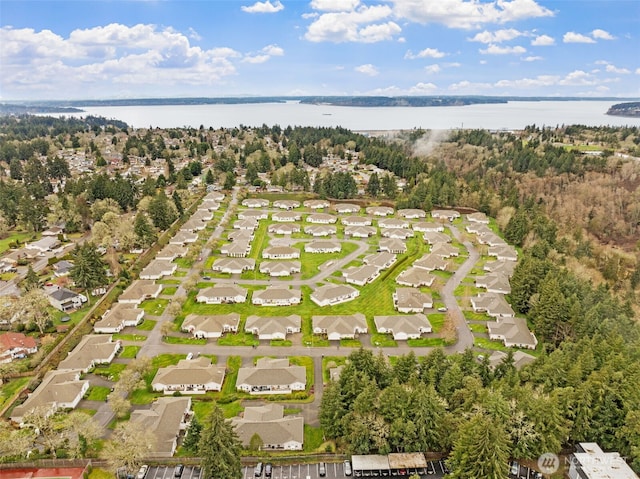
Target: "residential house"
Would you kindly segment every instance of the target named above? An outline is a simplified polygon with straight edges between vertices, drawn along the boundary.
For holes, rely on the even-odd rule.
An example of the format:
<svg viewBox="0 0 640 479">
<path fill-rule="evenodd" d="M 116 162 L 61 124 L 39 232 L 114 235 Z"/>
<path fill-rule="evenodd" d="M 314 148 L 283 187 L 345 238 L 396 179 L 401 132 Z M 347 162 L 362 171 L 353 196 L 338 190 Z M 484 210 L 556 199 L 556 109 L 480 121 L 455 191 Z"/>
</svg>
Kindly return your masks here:
<svg viewBox="0 0 640 479">
<path fill-rule="evenodd" d="M 484 244 L 493 247 L 504 247 L 508 246 L 506 242 L 501 237 L 491 231 L 490 233 L 479 235 L 477 239 L 480 244 Z"/>
<path fill-rule="evenodd" d="M 61 260 L 53 265 L 54 275 L 57 277 L 62 277 L 70 275 L 71 270 L 74 266 L 73 262 L 65 260 Z"/>
<path fill-rule="evenodd" d="M 58 369 L 68 369 L 79 370 L 86 373 L 99 364 L 110 364 L 121 349 L 121 341 L 113 341 L 112 336 L 108 335 L 93 334 L 84 336 L 75 348 L 70 352 L 66 358 L 59 363 Z"/>
<path fill-rule="evenodd" d="M 434 255 L 429 253 L 425 255 L 421 258 L 413 263 L 413 267 L 424 269 L 428 271 L 432 271 L 437 270 L 445 271 L 448 265 L 447 261 L 442 257 L 438 255 Z"/>
<path fill-rule="evenodd" d="M 425 233 L 430 232 L 428 233 L 435 232 L 444 232 L 444 226 L 441 224 L 430 222 L 417 222 L 411 225 L 414 231 Z"/>
<path fill-rule="evenodd" d="M 304 207 L 311 209 L 323 209 L 328 208 L 330 207 L 330 203 L 328 201 L 324 200 L 308 200 L 303 203 Z"/>
<path fill-rule="evenodd" d="M 176 365 L 159 368 L 151 384 L 153 391 L 163 392 L 166 395 L 170 395 L 176 392 L 183 394 L 204 394 L 208 391 L 221 391 L 227 367 L 212 365 L 209 357 L 201 356 L 195 359 L 188 359 L 180 360 Z"/>
<path fill-rule="evenodd" d="M 371 265 L 376 267 L 380 270 L 388 269 L 390 267 L 394 264 L 397 258 L 397 255 L 387 252 L 379 252 L 377 253 L 369 254 L 363 258 L 364 264 Z"/>
<path fill-rule="evenodd" d="M 6 332 L 1 334 L 0 335 L 0 364 L 5 363 L 9 363 L 16 359 L 22 359 L 29 355 L 37 352 L 38 348 L 35 340 L 32 336 L 27 336 L 22 333 L 16 332 Z"/>
<path fill-rule="evenodd" d="M 214 211 L 218 210 L 220 206 L 220 203 L 214 200 L 205 198 L 202 202 L 198 207 L 199 212 L 201 210 Z"/>
<path fill-rule="evenodd" d="M 246 219 L 244 220 L 238 220 L 233 223 L 233 228 L 235 229 L 253 231 L 258 228 L 258 221 L 254 219 Z"/>
<path fill-rule="evenodd" d="M 241 211 L 237 215 L 239 219 L 244 220 L 251 220 L 258 221 L 267 219 L 269 214 L 266 210 L 245 210 Z"/>
<path fill-rule="evenodd" d="M 252 304 L 263 306 L 289 306 L 298 304 L 302 301 L 301 289 L 291 289 L 285 285 L 273 285 L 275 286 L 270 286 L 263 290 L 257 290 L 253 292 L 252 299 Z"/>
<path fill-rule="evenodd" d="M 186 255 L 188 250 L 184 245 L 167 244 L 164 248 L 157 253 L 155 259 L 161 261 L 167 261 L 171 262 L 178 258 Z"/>
<path fill-rule="evenodd" d="M 225 194 L 220 192 L 215 191 L 211 191 L 205 196 L 204 201 L 210 200 L 218 203 L 223 201 L 225 197 Z"/>
<path fill-rule="evenodd" d="M 401 209 L 397 211 L 397 214 L 402 217 L 408 219 L 417 219 L 426 218 L 426 213 L 424 210 L 418 209 Z"/>
<path fill-rule="evenodd" d="M 272 234 L 291 235 L 295 233 L 299 233 L 301 230 L 300 224 L 283 223 L 285 224 L 277 223 L 273 223 L 268 226 L 268 233 Z"/>
<path fill-rule="evenodd" d="M 247 230 L 238 229 L 230 231 L 227 235 L 227 239 L 234 242 L 240 242 L 249 243 L 254 240 L 254 235 L 253 230 Z"/>
<path fill-rule="evenodd" d="M 423 232 L 423 238 L 425 242 L 431 245 L 435 245 L 441 243 L 451 243 L 451 237 L 444 233 L 438 232 Z"/>
<path fill-rule="evenodd" d="M 305 234 L 311 235 L 315 237 L 324 237 L 336 234 L 337 230 L 336 225 L 308 225 L 310 226 L 305 226 L 304 230 Z"/>
<path fill-rule="evenodd" d="M 306 219 L 307 222 L 315 224 L 333 224 L 337 222 L 337 217 L 333 215 L 324 213 L 315 213 L 307 216 Z"/>
<path fill-rule="evenodd" d="M 377 216 L 386 216 L 393 215 L 394 213 L 394 209 L 390 207 L 382 206 L 374 206 L 370 207 L 366 207 L 366 213 L 370 215 Z"/>
<path fill-rule="evenodd" d="M 370 217 L 360 216 L 347 216 L 341 219 L 341 223 L 346 226 L 372 226 L 372 220 Z"/>
<path fill-rule="evenodd" d="M 471 303 L 475 312 L 485 312 L 490 316 L 495 318 L 506 317 L 514 317 L 515 313 L 508 302 L 505 299 L 503 295 L 494 293 L 483 293 L 471 298 Z"/>
<path fill-rule="evenodd" d="M 414 236 L 413 230 L 408 229 L 390 228 L 392 229 L 384 228 L 381 231 L 381 236 L 386 238 L 390 238 L 399 239 L 403 240 Z"/>
<path fill-rule="evenodd" d="M 502 340 L 506 347 L 513 347 L 535 349 L 537 345 L 537 340 L 534 334 L 529 329 L 525 318 L 511 317 L 502 317 L 493 322 L 487 322 L 487 326 L 489 334 L 489 338 L 493 340 Z"/>
<path fill-rule="evenodd" d="M 430 254 L 439 256 L 443 258 L 456 257 L 459 255 L 459 251 L 457 247 L 447 243 L 437 243 L 431 246 Z"/>
<path fill-rule="evenodd" d="M 377 229 L 373 227 L 369 226 L 347 226 L 344 231 L 344 235 L 356 238 L 367 238 L 372 236 L 377 233 Z"/>
<path fill-rule="evenodd" d="M 488 225 L 489 223 L 489 218 L 484 213 L 480 212 L 474 212 L 476 213 L 468 214 L 466 219 L 470 222 L 478 224 L 483 224 Z"/>
<path fill-rule="evenodd" d="M 509 294 L 511 291 L 510 283 L 509 282 L 509 278 L 504 275 L 500 273 L 491 273 L 484 276 L 476 276 L 475 281 L 476 286 L 480 288 L 484 288 L 490 293 Z"/>
<path fill-rule="evenodd" d="M 425 286 L 430 287 L 435 279 L 435 276 L 431 274 L 426 270 L 421 268 L 411 267 L 406 270 L 401 272 L 396 278 L 397 284 L 413 287 L 420 287 Z"/>
<path fill-rule="evenodd" d="M 362 286 L 375 280 L 380 274 L 380 270 L 376 266 L 370 265 L 365 265 L 361 266 L 355 266 L 342 271 L 343 276 L 346 282 L 354 285 Z"/>
<path fill-rule="evenodd" d="M 251 249 L 251 245 L 250 241 L 242 239 L 237 239 L 230 243 L 223 244 L 220 249 L 220 253 L 225 255 L 231 258 L 244 258 L 250 254 Z"/>
<path fill-rule="evenodd" d="M 356 204 L 346 203 L 338 203 L 334 205 L 334 208 L 338 214 L 351 214 L 358 213 L 360 210 L 360 206 Z"/>
<path fill-rule="evenodd" d="M 406 253 L 407 249 L 405 242 L 401 240 L 392 238 L 381 238 L 379 244 L 378 250 L 382 252 L 389 252 L 395 254 L 402 254 Z"/>
<path fill-rule="evenodd" d="M 74 292 L 64 287 L 55 287 L 47 292 L 49 302 L 53 307 L 61 311 L 66 312 L 81 308 L 83 303 L 87 302 L 87 298 L 83 295 Z"/>
<path fill-rule="evenodd" d="M 288 200 L 284 199 L 286 200 L 276 200 L 272 203 L 275 208 L 279 208 L 285 210 L 292 210 L 301 206 L 299 201 L 292 200 Z"/>
<path fill-rule="evenodd" d="M 488 261 L 483 267 L 484 270 L 493 273 L 498 273 L 503 275 L 509 278 L 513 275 L 514 270 L 517 263 L 515 261 L 503 260 L 496 260 L 494 261 Z"/>
<path fill-rule="evenodd" d="M 517 261 L 518 257 L 517 252 L 512 246 L 506 244 L 504 245 L 494 246 L 490 246 L 488 251 L 488 255 L 495 257 L 499 260 L 508 261 Z"/>
<path fill-rule="evenodd" d="M 305 243 L 304 248 L 305 252 L 310 253 L 333 253 L 340 252 L 342 248 L 341 243 L 336 241 L 312 241 L 308 243 Z"/>
<path fill-rule="evenodd" d="M 152 260 L 140 273 L 140 279 L 145 280 L 156 280 L 160 279 L 165 276 L 170 276 L 174 274 L 177 268 L 177 264 L 170 261 L 162 260 Z"/>
<path fill-rule="evenodd" d="M 287 316 L 262 316 L 252 315 L 247 317 L 245 327 L 245 332 L 253 334 L 257 336 L 259 340 L 282 340 L 286 339 L 287 335 L 301 332 L 301 317 L 295 314 Z"/>
<path fill-rule="evenodd" d="M 408 229 L 410 226 L 410 222 L 404 219 L 394 218 L 383 218 L 378 221 L 378 227 L 385 229 L 397 229 L 401 228 L 404 229 Z"/>
<path fill-rule="evenodd" d="M 273 247 L 268 247 L 263 250 L 262 255 L 263 259 L 298 259 L 300 256 L 300 250 L 297 248 L 286 246 L 271 246 Z"/>
<path fill-rule="evenodd" d="M 397 288 L 393 294 L 394 307 L 400 312 L 405 313 L 423 313 L 425 308 L 433 308 L 433 301 L 431 295 L 423 292 L 420 289 L 412 287 L 408 287 L 404 288 Z"/>
<path fill-rule="evenodd" d="M 218 258 L 212 266 L 212 271 L 231 274 L 240 274 L 245 271 L 250 271 L 255 269 L 255 259 L 237 258 Z"/>
<path fill-rule="evenodd" d="M 149 451 L 145 454 L 148 458 L 165 458 L 172 457 L 176 450 L 180 435 L 187 429 L 193 415 L 191 408 L 191 397 L 161 397 L 154 401 L 149 408 L 134 410 L 130 416 L 130 422 L 139 424 L 141 429 L 152 439 L 148 442 Z"/>
<path fill-rule="evenodd" d="M 301 265 L 300 261 L 262 261 L 259 268 L 260 273 L 267 274 L 273 277 L 289 276 L 293 274 L 301 272 Z"/>
<path fill-rule="evenodd" d="M 288 211 L 281 211 L 272 213 L 272 220 L 276 222 L 295 222 L 301 220 L 302 216 L 300 212 Z"/>
<path fill-rule="evenodd" d="M 248 198 L 242 201 L 242 205 L 248 208 L 264 208 L 269 206 L 269 200 L 262 198 Z"/>
<path fill-rule="evenodd" d="M 192 232 L 196 232 L 204 230 L 206 227 L 206 223 L 194 218 L 190 218 L 189 220 L 184 223 L 181 227 L 181 230 Z"/>
<path fill-rule="evenodd" d="M 360 334 L 367 334 L 368 328 L 365 315 L 361 313 L 356 313 L 351 315 L 342 315 L 312 316 L 312 326 L 314 334 L 326 336 L 328 340 L 354 339 Z"/>
<path fill-rule="evenodd" d="M 198 234 L 191 231 L 185 230 L 180 230 L 169 240 L 169 244 L 176 245 L 184 245 L 188 244 L 193 243 L 198 239 Z"/>
<path fill-rule="evenodd" d="M 145 300 L 158 298 L 163 288 L 161 284 L 157 284 L 151 280 L 134 280 L 131 284 L 118 298 L 118 302 L 138 305 Z"/>
<path fill-rule="evenodd" d="M 304 442 L 304 420 L 302 416 L 284 415 L 284 406 L 279 404 L 271 403 L 260 406 L 251 406 L 244 409 L 243 417 L 234 418 L 230 421 L 239 439 L 245 448 L 249 448 L 254 437 L 260 437 L 260 450 L 302 450 Z"/>
<path fill-rule="evenodd" d="M 374 322 L 378 333 L 385 334 L 391 334 L 394 340 L 399 340 L 418 339 L 424 334 L 432 332 L 432 327 L 426 315 L 419 313 L 418 314 L 383 316 L 374 316 Z"/>
<path fill-rule="evenodd" d="M 80 380 L 81 372 L 77 370 L 61 370 L 59 369 L 46 372 L 42 381 L 38 386 L 27 398 L 25 402 L 15 407 L 11 412 L 11 420 L 17 424 L 24 425 L 23 418 L 27 413 L 36 408 L 42 407 L 48 409 L 52 414 L 61 409 L 75 409 L 89 388 L 89 380 Z"/>
<path fill-rule="evenodd" d="M 234 285 L 221 285 L 210 287 L 200 290 L 195 300 L 200 303 L 211 304 L 242 303 L 246 301 L 247 297 L 247 289 Z"/>
<path fill-rule="evenodd" d="M 467 225 L 466 224 L 465 229 L 469 234 L 474 234 L 480 237 L 487 235 L 496 235 L 487 225 L 480 223 L 471 223 Z"/>
<path fill-rule="evenodd" d="M 432 218 L 436 219 L 447 220 L 451 222 L 461 216 L 459 212 L 454 210 L 440 209 L 436 210 L 432 210 L 431 213 Z"/>
<path fill-rule="evenodd" d="M 320 287 L 316 288 L 310 296 L 311 300 L 319 306 L 329 306 L 351 301 L 359 296 L 359 291 L 351 286 L 334 284 L 327 284 Z"/>
<path fill-rule="evenodd" d="M 183 331 L 190 333 L 195 338 L 219 338 L 225 333 L 237 333 L 240 320 L 240 316 L 237 312 L 220 315 L 205 315 L 189 314 L 184 320 L 181 327 Z"/>
<path fill-rule="evenodd" d="M 304 391 L 306 387 L 306 368 L 302 366 L 290 365 L 287 358 L 279 359 L 266 357 L 262 357 L 257 360 L 255 367 L 243 367 L 239 368 L 237 377 L 236 386 L 237 390 L 253 394 L 290 394 L 294 391 Z"/>
<path fill-rule="evenodd" d="M 123 303 L 117 302 L 111 308 L 104 313 L 101 319 L 94 324 L 94 333 L 113 334 L 121 332 L 126 326 L 135 326 L 141 323 L 145 314 L 144 310 L 136 307 L 136 305 L 129 303 Z"/>
<path fill-rule="evenodd" d="M 530 364 L 535 361 L 535 357 L 531 355 L 521 351 L 514 351 L 512 355 L 513 366 L 519 371 L 523 366 Z M 508 357 L 508 353 L 501 351 L 494 351 L 489 357 L 489 364 L 490 368 L 494 370 L 498 366 L 503 363 Z"/>
<path fill-rule="evenodd" d="M 214 216 L 212 212 L 207 209 L 197 209 L 192 215 L 190 219 L 192 220 L 196 220 L 201 222 L 206 223 L 212 220 Z"/>
<path fill-rule="evenodd" d="M 53 250 L 60 245 L 60 241 L 54 236 L 45 236 L 41 238 L 41 239 L 31 243 L 28 243 L 23 247 L 28 250 L 32 250 L 40 254 Z"/>
</svg>

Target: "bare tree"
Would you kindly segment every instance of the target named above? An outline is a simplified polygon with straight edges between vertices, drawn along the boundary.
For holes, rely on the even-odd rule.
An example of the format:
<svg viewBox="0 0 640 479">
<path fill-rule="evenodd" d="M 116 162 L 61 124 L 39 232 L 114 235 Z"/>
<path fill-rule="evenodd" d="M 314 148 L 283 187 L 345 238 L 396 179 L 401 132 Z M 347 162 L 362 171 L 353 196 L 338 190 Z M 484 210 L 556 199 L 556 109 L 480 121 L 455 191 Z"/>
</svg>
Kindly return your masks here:
<svg viewBox="0 0 640 479">
<path fill-rule="evenodd" d="M 88 414 L 79 411 L 75 411 L 64 417 L 63 422 L 64 429 L 63 434 L 66 440 L 66 444 L 69 451 L 69 455 L 74 458 L 85 457 L 88 449 L 91 445 L 103 435 L 104 431 L 102 427 Z"/>
<path fill-rule="evenodd" d="M 60 432 L 59 416 L 52 415 L 50 407 L 44 405 L 35 407 L 26 413 L 23 418 L 23 422 L 30 427 L 39 432 L 39 437 L 41 437 L 45 448 L 49 449 L 54 457 L 56 457 L 56 450 L 63 444 L 65 440 L 64 436 Z"/>
<path fill-rule="evenodd" d="M 102 451 L 102 456 L 109 461 L 111 467 L 114 472 L 122 466 L 130 473 L 136 472 L 144 458 L 148 455 L 155 445 L 156 439 L 141 423 L 128 421 L 128 422 L 119 423 L 115 428 L 110 439 L 105 445 Z"/>
<path fill-rule="evenodd" d="M 34 429 L 30 428 L 15 429 L 8 421 L 0 421 L 0 457 L 4 458 L 21 457 L 26 456 L 37 436 Z"/>
<path fill-rule="evenodd" d="M 14 304 L 13 317 L 19 318 L 19 321 L 25 324 L 32 324 L 36 326 L 42 335 L 46 327 L 50 324 L 52 317 L 49 308 L 50 304 L 45 292 L 40 289 L 32 289 L 25 294 Z"/>
</svg>

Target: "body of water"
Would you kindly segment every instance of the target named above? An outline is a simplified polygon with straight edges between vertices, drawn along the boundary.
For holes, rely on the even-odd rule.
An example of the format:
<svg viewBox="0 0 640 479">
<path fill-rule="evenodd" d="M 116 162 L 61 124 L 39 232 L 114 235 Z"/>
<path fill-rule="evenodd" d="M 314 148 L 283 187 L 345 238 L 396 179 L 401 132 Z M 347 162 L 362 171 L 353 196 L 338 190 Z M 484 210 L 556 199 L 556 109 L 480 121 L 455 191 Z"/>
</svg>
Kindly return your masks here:
<svg viewBox="0 0 640 479">
<path fill-rule="evenodd" d="M 268 125 L 330 127 L 339 126 L 356 131 L 391 130 L 420 128 L 433 130 L 463 128 L 499 130 L 519 130 L 528 125 L 547 126 L 578 124 L 593 126 L 609 125 L 614 126 L 640 126 L 640 118 L 628 118 L 605 115 L 611 105 L 620 102 L 596 101 L 551 101 L 529 102 L 522 101 L 499 104 L 483 104 L 464 106 L 434 107 L 348 107 L 324 105 L 309 105 L 296 102 L 245 104 L 148 106 L 85 107 L 84 112 L 70 116 L 96 115 L 121 120 L 136 128 L 153 126 L 162 128 L 181 127 L 198 127 L 202 124 L 207 128 Z"/>
</svg>

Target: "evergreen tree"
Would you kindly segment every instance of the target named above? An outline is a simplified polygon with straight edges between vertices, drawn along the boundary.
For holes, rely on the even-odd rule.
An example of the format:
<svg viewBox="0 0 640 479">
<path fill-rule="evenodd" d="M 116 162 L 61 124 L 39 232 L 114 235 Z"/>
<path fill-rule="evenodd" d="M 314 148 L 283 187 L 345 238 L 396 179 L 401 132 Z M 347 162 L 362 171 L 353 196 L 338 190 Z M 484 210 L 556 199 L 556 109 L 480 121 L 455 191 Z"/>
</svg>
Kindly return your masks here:
<svg viewBox="0 0 640 479">
<path fill-rule="evenodd" d="M 481 412 L 475 414 L 461 429 L 458 433 L 449 462 L 451 473 L 448 477 L 455 479 L 481 478 L 486 479 L 505 479 L 508 475 L 508 467 L 510 456 L 510 450 L 509 437 L 501 422 L 494 420 L 489 416 Z"/>
<path fill-rule="evenodd" d="M 70 277 L 74 280 L 75 284 L 86 292 L 88 297 L 90 297 L 89 292 L 97 287 L 106 285 L 108 282 L 105 270 L 106 265 L 101 258 L 94 243 L 89 242 L 81 245 L 77 245 L 73 253 L 74 265 L 70 271 Z"/>
<path fill-rule="evenodd" d="M 23 285 L 23 289 L 27 292 L 40 287 L 40 282 L 37 273 L 33 269 L 31 263 L 28 267 L 28 270 L 22 284 Z"/>
<path fill-rule="evenodd" d="M 369 181 L 367 185 L 367 193 L 373 197 L 377 197 L 380 191 L 380 181 L 377 173 L 375 172 L 370 175 Z"/>
<path fill-rule="evenodd" d="M 187 451 L 193 454 L 197 454 L 202 430 L 202 426 L 195 415 L 194 415 L 188 428 L 185 435 L 182 446 Z"/>
<path fill-rule="evenodd" d="M 208 185 L 213 184 L 215 180 L 211 169 L 208 169 L 206 174 L 205 177 L 205 183 Z"/>
<path fill-rule="evenodd" d="M 242 479 L 242 469 L 240 458 L 242 446 L 231 424 L 225 420 L 222 410 L 216 404 L 207 419 L 202 430 L 198 450 L 201 459 L 202 477 L 220 479 Z"/>
<path fill-rule="evenodd" d="M 134 232 L 137 238 L 137 242 L 141 247 L 146 248 L 155 242 L 157 238 L 157 236 L 152 226 L 147 219 L 146 215 L 142 212 L 138 212 L 135 219 L 134 226 Z"/>
<path fill-rule="evenodd" d="M 164 191 L 160 191 L 149 203 L 148 213 L 155 227 L 161 230 L 167 229 L 177 218 L 177 211 L 172 207 L 170 205 Z"/>
<path fill-rule="evenodd" d="M 227 190 L 231 190 L 235 186 L 236 182 L 235 176 L 234 176 L 233 172 L 227 172 L 225 176 L 225 183 L 224 181 L 223 189 Z"/>
<path fill-rule="evenodd" d="M 177 191 L 174 191 L 172 198 L 177 210 L 179 215 L 182 215 L 184 212 L 184 207 L 183 207 L 181 199 Z"/>
</svg>

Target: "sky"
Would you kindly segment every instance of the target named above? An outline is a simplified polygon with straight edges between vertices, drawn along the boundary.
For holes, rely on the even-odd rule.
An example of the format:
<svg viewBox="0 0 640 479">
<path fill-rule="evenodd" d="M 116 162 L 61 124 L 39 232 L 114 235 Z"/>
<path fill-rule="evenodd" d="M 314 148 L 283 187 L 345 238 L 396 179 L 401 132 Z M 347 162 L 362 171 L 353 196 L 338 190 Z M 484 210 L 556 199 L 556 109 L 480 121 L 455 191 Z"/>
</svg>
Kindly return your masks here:
<svg viewBox="0 0 640 479">
<path fill-rule="evenodd" d="M 242 96 L 360 95 L 402 96 L 407 95 L 474 95 L 616 97 L 640 97 L 640 0 L 185 0 L 50 0 L 0 0 L 0 100 L 44 100 Z"/>
</svg>

